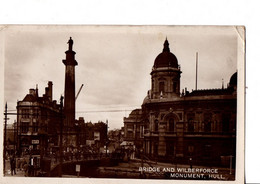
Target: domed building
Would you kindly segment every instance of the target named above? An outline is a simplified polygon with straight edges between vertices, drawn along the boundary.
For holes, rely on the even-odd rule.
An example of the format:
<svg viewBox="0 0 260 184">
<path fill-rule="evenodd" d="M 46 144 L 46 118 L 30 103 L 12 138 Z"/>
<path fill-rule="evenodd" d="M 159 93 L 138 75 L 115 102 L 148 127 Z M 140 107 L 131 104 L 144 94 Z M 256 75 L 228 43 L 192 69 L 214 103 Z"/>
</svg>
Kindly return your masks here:
<svg viewBox="0 0 260 184">
<path fill-rule="evenodd" d="M 151 98 L 153 99 L 166 98 L 179 97 L 180 95 L 180 75 L 181 73 L 177 58 L 174 54 L 170 52 L 168 40 L 166 38 L 164 45 L 163 52 L 158 55 L 155 60 L 151 74 L 152 78 L 151 84 L 152 84 L 151 94 Z"/>
<path fill-rule="evenodd" d="M 216 89 L 194 90 L 190 92 L 180 89 L 180 82 L 181 72 L 178 59 L 170 50 L 167 38 L 164 43 L 163 51 L 156 58 L 151 73 L 151 88 L 144 100 L 141 109 L 137 109 L 132 112 L 128 118 L 124 118 L 125 136 L 125 140 L 134 143 L 136 150 L 136 157 L 140 154 L 141 149 L 148 159 L 179 164 L 186 164 L 210 166 L 230 167 L 231 162 L 234 168 L 236 148 L 236 132 L 237 86 L 237 72 L 231 77 L 228 87 Z"/>
</svg>

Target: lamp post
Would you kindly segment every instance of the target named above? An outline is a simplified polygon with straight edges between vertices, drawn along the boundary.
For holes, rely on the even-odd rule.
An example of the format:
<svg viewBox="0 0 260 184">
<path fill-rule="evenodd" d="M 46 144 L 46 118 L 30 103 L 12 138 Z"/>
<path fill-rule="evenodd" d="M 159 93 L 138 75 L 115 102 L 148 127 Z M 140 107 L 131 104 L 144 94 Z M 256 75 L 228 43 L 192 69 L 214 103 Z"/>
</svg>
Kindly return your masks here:
<svg viewBox="0 0 260 184">
<path fill-rule="evenodd" d="M 108 138 L 108 127 L 109 129 L 108 124 L 108 120 L 106 120 L 106 143 L 105 141 L 106 149 L 106 157 L 107 157 L 108 143 L 109 143 Z"/>
<path fill-rule="evenodd" d="M 14 122 L 13 127 L 13 138 L 14 142 L 13 140 L 14 151 L 15 156 L 16 154 L 16 134 L 17 124 L 18 123 Z"/>
<path fill-rule="evenodd" d="M 44 157 L 45 149 L 45 144 L 46 146 L 45 140 L 47 133 L 45 130 L 45 126 L 43 124 L 42 126 L 41 124 L 40 129 L 38 132 L 39 139 L 40 149 L 40 167 L 43 172 L 44 167 L 43 169 L 44 160 L 43 157 Z"/>
<path fill-rule="evenodd" d="M 143 163 L 143 153 L 144 155 L 143 151 L 144 153 L 143 148 L 140 149 L 141 159 L 141 176 L 139 177 L 144 178 L 144 173 L 143 168 L 144 164 Z"/>
<path fill-rule="evenodd" d="M 3 170 L 5 176 L 5 169 L 6 163 L 5 165 L 6 153 L 6 136 L 7 122 L 7 104 L 6 102 L 4 115 L 5 117 L 4 118 L 5 122 L 4 120 L 5 124 L 4 127 L 4 150 L 3 161 L 4 165 Z"/>
<path fill-rule="evenodd" d="M 60 178 L 62 176 L 62 172 L 63 156 L 63 145 L 62 147 L 63 143 L 63 96 L 61 96 L 60 99 L 60 143 L 59 147 L 60 157 L 60 161 L 59 174 Z"/>
</svg>

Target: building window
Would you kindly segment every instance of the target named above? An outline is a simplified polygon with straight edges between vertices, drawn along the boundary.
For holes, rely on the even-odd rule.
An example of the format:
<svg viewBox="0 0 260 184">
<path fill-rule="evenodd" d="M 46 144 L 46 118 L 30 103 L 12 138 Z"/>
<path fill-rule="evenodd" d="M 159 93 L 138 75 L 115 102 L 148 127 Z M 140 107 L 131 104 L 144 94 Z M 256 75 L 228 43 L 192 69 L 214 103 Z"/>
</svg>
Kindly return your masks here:
<svg viewBox="0 0 260 184">
<path fill-rule="evenodd" d="M 144 134 L 146 134 L 150 132 L 149 129 L 149 128 L 146 124 L 144 127 Z"/>
<path fill-rule="evenodd" d="M 159 124 L 158 120 L 155 120 L 154 125 L 154 131 L 157 132 L 158 132 L 158 128 Z"/>
<path fill-rule="evenodd" d="M 172 141 L 170 141 L 166 143 L 166 154 L 169 158 L 170 156 L 172 160 L 174 156 L 174 142 Z"/>
<path fill-rule="evenodd" d="M 211 122 L 209 121 L 205 121 L 204 124 L 204 131 L 207 132 L 211 132 Z"/>
<path fill-rule="evenodd" d="M 22 122 L 21 125 L 21 132 L 23 133 L 27 133 L 29 130 L 29 122 Z"/>
<path fill-rule="evenodd" d="M 128 139 L 129 138 L 133 138 L 133 132 L 132 131 L 128 131 L 127 134 Z"/>
<path fill-rule="evenodd" d="M 159 90 L 160 94 L 162 92 L 164 92 L 164 82 L 159 82 Z"/>
<path fill-rule="evenodd" d="M 47 113 L 44 109 L 42 112 L 41 118 L 44 120 L 48 119 L 47 118 Z"/>
<path fill-rule="evenodd" d="M 212 154 L 212 146 L 207 144 L 207 145 L 204 146 L 204 156 L 205 158 L 209 158 Z"/>
<path fill-rule="evenodd" d="M 189 113 L 187 114 L 188 126 L 188 132 L 194 132 L 194 128 L 195 130 L 194 125 L 195 114 L 193 113 Z"/>
<path fill-rule="evenodd" d="M 143 138 L 144 136 L 144 126 L 142 124 L 140 127 L 140 138 Z"/>
<path fill-rule="evenodd" d="M 207 132 L 211 132 L 211 118 L 212 120 L 211 116 L 212 117 L 211 113 L 205 113 L 204 116 L 204 131 Z"/>
<path fill-rule="evenodd" d="M 169 120 L 169 130 L 170 132 L 174 132 L 175 129 L 175 125 L 174 120 L 175 119 L 171 118 Z"/>
<path fill-rule="evenodd" d="M 134 129 L 133 131 L 133 125 L 127 125 L 127 137 L 129 138 L 133 138 L 133 133 Z"/>
<path fill-rule="evenodd" d="M 188 132 L 194 132 L 194 123 L 193 119 L 189 119 L 188 122 Z"/>
<path fill-rule="evenodd" d="M 38 120 L 39 116 L 39 110 L 37 108 L 34 112 L 34 118 L 35 116 Z"/>
<path fill-rule="evenodd" d="M 173 82 L 173 92 L 175 92 L 176 94 L 177 90 L 177 83 L 175 82 Z"/>
<path fill-rule="evenodd" d="M 158 155 L 158 143 L 156 142 L 154 142 L 153 153 L 153 154 L 156 158 Z"/>
<path fill-rule="evenodd" d="M 193 155 L 194 149 L 194 145 L 188 145 L 188 152 L 190 156 Z"/>
<path fill-rule="evenodd" d="M 33 127 L 33 132 L 38 132 L 38 126 L 36 122 L 34 122 L 33 125 L 32 129 Z"/>
<path fill-rule="evenodd" d="M 29 118 L 29 109 L 22 109 L 22 118 Z"/>
<path fill-rule="evenodd" d="M 223 114 L 222 117 L 222 131 L 225 132 L 229 132 L 230 120 L 230 114 Z"/>
</svg>

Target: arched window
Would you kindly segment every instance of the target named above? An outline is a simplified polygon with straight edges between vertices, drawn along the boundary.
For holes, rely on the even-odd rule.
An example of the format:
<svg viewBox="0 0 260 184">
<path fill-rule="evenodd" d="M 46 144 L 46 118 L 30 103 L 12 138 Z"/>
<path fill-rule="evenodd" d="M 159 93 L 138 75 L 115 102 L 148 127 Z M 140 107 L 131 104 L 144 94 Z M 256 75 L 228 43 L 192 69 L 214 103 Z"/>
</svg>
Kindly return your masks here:
<svg viewBox="0 0 260 184">
<path fill-rule="evenodd" d="M 175 92 L 176 94 L 177 90 L 177 84 L 174 80 L 173 83 L 173 92 Z"/>
<path fill-rule="evenodd" d="M 187 116 L 187 120 L 188 130 L 186 131 L 190 132 L 194 132 L 194 128 L 195 130 L 194 125 L 195 113 L 188 113 Z"/>
<path fill-rule="evenodd" d="M 167 141 L 166 144 L 166 155 L 167 155 L 169 159 L 173 159 L 174 153 L 174 142 L 172 141 Z"/>
<path fill-rule="evenodd" d="M 230 120 L 230 114 L 223 114 L 222 117 L 222 131 L 225 132 L 229 132 Z"/>
<path fill-rule="evenodd" d="M 154 131 L 157 132 L 158 132 L 158 128 L 159 124 L 158 120 L 155 120 L 154 125 Z"/>
<path fill-rule="evenodd" d="M 164 92 L 164 82 L 159 82 L 159 93 Z"/>
<path fill-rule="evenodd" d="M 189 119 L 188 122 L 188 132 L 194 132 L 194 123 L 193 119 Z"/>
<path fill-rule="evenodd" d="M 207 132 L 211 132 L 211 121 L 208 120 L 204 122 L 204 131 Z"/>
<path fill-rule="evenodd" d="M 207 132 L 211 132 L 211 121 L 212 117 L 211 113 L 205 113 L 204 116 L 204 131 Z"/>
<path fill-rule="evenodd" d="M 174 132 L 175 129 L 175 125 L 174 120 L 175 119 L 171 118 L 169 120 L 169 130 L 170 132 Z"/>
</svg>

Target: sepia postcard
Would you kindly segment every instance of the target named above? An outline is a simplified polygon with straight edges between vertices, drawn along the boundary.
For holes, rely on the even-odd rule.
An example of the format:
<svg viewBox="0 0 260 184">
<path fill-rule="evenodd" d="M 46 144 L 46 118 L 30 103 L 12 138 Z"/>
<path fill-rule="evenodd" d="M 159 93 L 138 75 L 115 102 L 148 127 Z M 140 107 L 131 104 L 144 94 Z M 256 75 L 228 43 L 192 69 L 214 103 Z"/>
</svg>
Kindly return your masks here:
<svg viewBox="0 0 260 184">
<path fill-rule="evenodd" d="M 0 47 L 4 101 L 1 108 L 2 112 L 1 161 L 2 174 L 1 179 L 4 183 L 27 182 L 40 182 L 69 183 L 73 181 L 81 183 L 137 183 L 141 182 L 158 183 L 211 183 L 215 182 L 234 183 L 244 183 L 244 141 L 245 61 L 245 26 L 106 26 L 99 25 L 71 26 L 39 25 L 35 26 L 23 25 L 2 25 L 0 33 L 1 42 Z"/>
</svg>

